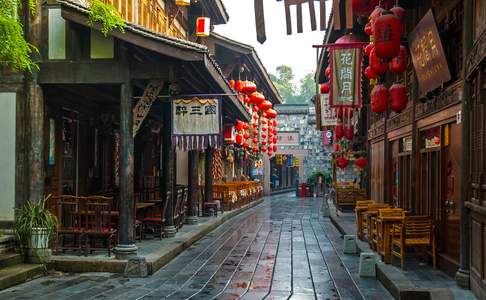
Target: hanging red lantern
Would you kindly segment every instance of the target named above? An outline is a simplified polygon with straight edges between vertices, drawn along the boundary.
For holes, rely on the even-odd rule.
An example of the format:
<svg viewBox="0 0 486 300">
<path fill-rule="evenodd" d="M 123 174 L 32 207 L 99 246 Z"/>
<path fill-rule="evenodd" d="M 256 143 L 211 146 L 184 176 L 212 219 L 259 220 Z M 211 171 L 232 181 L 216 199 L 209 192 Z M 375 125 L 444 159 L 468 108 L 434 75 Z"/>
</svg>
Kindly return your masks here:
<svg viewBox="0 0 486 300">
<path fill-rule="evenodd" d="M 258 142 L 258 138 L 255 137 L 253 140 L 254 145 L 255 144 L 258 144 L 259 140 Z"/>
<path fill-rule="evenodd" d="M 353 0 L 352 3 L 352 9 L 354 14 L 358 16 L 368 16 L 378 4 L 379 0 Z"/>
<path fill-rule="evenodd" d="M 273 144 L 277 144 L 277 138 L 275 135 L 273 138 Z"/>
<path fill-rule="evenodd" d="M 371 92 L 371 108 L 373 112 L 377 113 L 381 113 L 385 112 L 387 108 L 388 92 L 388 91 L 384 85 L 380 84 L 381 85 L 376 85 Z"/>
<path fill-rule="evenodd" d="M 246 94 L 250 94 L 256 91 L 256 84 L 254 82 L 250 81 L 243 81 L 242 84 L 241 92 Z"/>
<path fill-rule="evenodd" d="M 391 72 L 396 73 L 400 73 L 406 70 L 408 62 L 408 52 L 406 47 L 402 45 L 400 47 L 399 55 L 391 60 L 389 64 L 389 68 Z"/>
<path fill-rule="evenodd" d="M 227 144 L 231 145 L 234 143 L 235 133 L 235 127 L 230 125 L 228 125 L 224 127 L 224 140 Z"/>
<path fill-rule="evenodd" d="M 376 52 L 376 47 L 372 49 L 370 55 L 370 59 L 369 66 L 371 67 L 371 71 L 376 74 L 379 75 L 385 73 L 388 67 L 388 64 L 381 58 L 377 56 L 376 55 L 375 50 Z"/>
<path fill-rule="evenodd" d="M 343 124 L 338 124 L 335 128 L 335 136 L 336 140 L 341 140 L 339 139 L 343 138 L 344 134 L 344 128 Z"/>
<path fill-rule="evenodd" d="M 245 123 L 240 120 L 237 120 L 236 125 L 236 131 L 242 131 L 243 129 L 243 124 Z"/>
<path fill-rule="evenodd" d="M 259 111 L 259 107 L 255 105 L 254 105 L 252 109 L 254 113 L 255 112 L 258 112 Z"/>
<path fill-rule="evenodd" d="M 264 133 L 261 134 L 262 139 L 266 139 L 267 137 L 268 136 Z"/>
<path fill-rule="evenodd" d="M 273 152 L 277 152 L 278 149 L 276 145 L 272 145 L 274 146 L 271 148 L 273 148 Z"/>
<path fill-rule="evenodd" d="M 375 33 L 374 32 L 374 29 L 375 23 L 378 17 L 380 17 L 384 11 L 384 10 L 382 7 L 378 6 L 377 5 L 370 15 L 369 18 L 370 21 L 369 22 L 371 25 L 371 34 Z"/>
<path fill-rule="evenodd" d="M 265 100 L 265 99 L 264 95 L 258 92 L 254 92 L 250 94 L 250 102 L 255 105 L 260 106 Z"/>
<path fill-rule="evenodd" d="M 354 127 L 352 126 L 347 126 L 345 127 L 344 128 L 344 136 L 346 139 L 351 141 L 353 139 L 354 133 Z"/>
<path fill-rule="evenodd" d="M 259 133 L 258 130 L 254 130 L 253 133 L 254 136 L 258 136 Z"/>
<path fill-rule="evenodd" d="M 266 145 L 267 144 L 266 140 L 262 140 L 261 143 L 262 145 Z"/>
<path fill-rule="evenodd" d="M 268 152 L 268 156 L 270 157 L 273 153 L 273 149 L 269 147 Z"/>
<path fill-rule="evenodd" d="M 275 128 L 273 131 L 274 136 L 275 135 L 277 135 L 277 130 Z"/>
<path fill-rule="evenodd" d="M 255 121 L 259 119 L 259 117 L 257 113 L 254 113 L 253 116 L 253 118 Z"/>
<path fill-rule="evenodd" d="M 241 134 L 236 134 L 235 139 L 236 144 L 241 145 L 243 142 L 243 135 Z"/>
<path fill-rule="evenodd" d="M 267 110 L 271 108 L 272 108 L 272 103 L 270 101 L 266 100 L 262 102 L 259 107 L 262 110 Z"/>
<path fill-rule="evenodd" d="M 406 107 L 407 105 L 407 92 L 406 87 L 402 84 L 394 84 L 390 87 L 389 91 L 390 101 L 390 106 L 392 110 L 398 113 L 402 112 Z"/>
<path fill-rule="evenodd" d="M 253 127 L 254 129 L 258 129 L 259 125 L 258 126 L 258 122 L 254 122 L 256 123 L 253 123 Z"/>
<path fill-rule="evenodd" d="M 330 89 L 330 85 L 327 81 L 326 83 L 321 84 L 320 89 L 321 94 L 325 94 L 329 93 Z"/>
<path fill-rule="evenodd" d="M 360 169 L 364 169 L 367 165 L 367 159 L 364 157 L 360 157 L 355 160 L 355 162 L 356 166 Z"/>
<path fill-rule="evenodd" d="M 232 89 L 235 89 L 235 80 L 229 80 L 229 84 Z"/>
<path fill-rule="evenodd" d="M 399 53 L 400 49 L 401 27 L 400 18 L 388 11 L 385 11 L 381 16 L 377 18 L 374 27 L 374 34 L 375 54 L 379 57 L 389 59 L 396 57 Z"/>
<path fill-rule="evenodd" d="M 337 159 L 336 157 L 336 162 L 337 166 L 341 169 L 345 169 L 348 165 L 349 161 L 346 158 L 342 157 L 338 157 Z"/>
<path fill-rule="evenodd" d="M 253 149 L 252 148 L 254 154 L 256 154 L 258 151 L 259 150 L 257 146 L 254 146 Z"/>
<path fill-rule="evenodd" d="M 364 28 L 364 32 L 369 36 L 371 36 L 373 34 L 372 25 L 369 21 L 365 26 Z"/>
<path fill-rule="evenodd" d="M 394 6 L 394 7 L 390 9 L 391 12 L 399 18 L 402 24 L 402 28 L 403 30 L 404 19 L 405 21 L 406 10 L 403 8 L 398 6 Z"/>
<path fill-rule="evenodd" d="M 276 127 L 277 127 L 278 123 L 276 119 L 274 120 L 273 121 L 273 126 Z"/>
<path fill-rule="evenodd" d="M 269 131 L 268 135 L 269 141 L 272 137 L 273 139 L 273 134 L 270 132 Z"/>
<path fill-rule="evenodd" d="M 196 36 L 201 37 L 208 37 L 210 34 L 210 18 L 206 17 L 198 17 L 196 20 Z"/>
<path fill-rule="evenodd" d="M 263 153 L 267 152 L 267 148 L 266 147 L 262 147 L 261 150 L 262 154 Z"/>
<path fill-rule="evenodd" d="M 243 135 L 244 139 L 249 139 L 250 138 L 250 134 L 247 132 L 246 131 Z"/>
<path fill-rule="evenodd" d="M 377 79 L 378 77 L 378 75 L 377 75 L 372 71 L 370 66 L 369 66 L 365 68 L 364 74 L 366 78 L 370 80 L 373 79 Z"/>
<path fill-rule="evenodd" d="M 261 122 L 264 126 L 265 125 L 267 124 L 267 119 L 263 118 Z"/>
<path fill-rule="evenodd" d="M 276 111 L 272 109 L 268 109 L 266 112 L 266 116 L 270 119 L 273 119 L 277 117 L 277 113 Z"/>
<path fill-rule="evenodd" d="M 249 148 L 250 144 L 249 146 L 249 143 L 245 141 L 243 144 L 244 149 L 245 148 Z"/>
<path fill-rule="evenodd" d="M 237 91 L 240 92 L 242 91 L 242 86 L 243 82 L 241 80 L 237 80 L 235 86 Z"/>
<path fill-rule="evenodd" d="M 368 44 L 365 48 L 364 51 L 364 52 L 367 57 L 370 57 L 371 52 L 374 47 L 373 43 Z"/>
<path fill-rule="evenodd" d="M 251 103 L 250 102 L 250 98 L 247 96 L 246 96 L 242 99 L 244 99 L 244 103 L 247 104 Z"/>
<path fill-rule="evenodd" d="M 266 132 L 267 130 L 267 128 L 263 126 L 262 129 L 262 131 Z"/>
<path fill-rule="evenodd" d="M 244 130 L 248 130 L 249 128 L 249 124 L 245 122 L 243 124 L 243 128 Z"/>
<path fill-rule="evenodd" d="M 326 78 L 330 79 L 328 78 L 330 78 L 331 70 L 329 65 L 325 70 L 325 74 Z"/>
</svg>

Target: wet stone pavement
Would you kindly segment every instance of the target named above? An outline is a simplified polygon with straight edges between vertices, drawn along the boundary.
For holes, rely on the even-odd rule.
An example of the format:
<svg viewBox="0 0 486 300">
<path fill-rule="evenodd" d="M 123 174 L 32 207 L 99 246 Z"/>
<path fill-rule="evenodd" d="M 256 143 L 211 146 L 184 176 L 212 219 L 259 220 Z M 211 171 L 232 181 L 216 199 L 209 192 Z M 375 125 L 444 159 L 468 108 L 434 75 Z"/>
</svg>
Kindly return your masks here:
<svg viewBox="0 0 486 300">
<path fill-rule="evenodd" d="M 120 274 L 98 273 L 70 274 L 56 274 L 41 278 L 0 292 L 0 299 L 162 299 L 364 299 L 391 299 L 390 295 L 375 279 L 359 280 L 356 274 L 351 274 L 345 266 L 354 264 L 342 258 L 341 237 L 328 220 L 320 216 L 321 201 L 317 199 L 299 199 L 290 194 L 267 197 L 264 203 L 245 212 L 231 219 L 194 244 L 149 278 L 125 278 Z M 350 267 L 353 273 L 357 268 Z"/>
</svg>

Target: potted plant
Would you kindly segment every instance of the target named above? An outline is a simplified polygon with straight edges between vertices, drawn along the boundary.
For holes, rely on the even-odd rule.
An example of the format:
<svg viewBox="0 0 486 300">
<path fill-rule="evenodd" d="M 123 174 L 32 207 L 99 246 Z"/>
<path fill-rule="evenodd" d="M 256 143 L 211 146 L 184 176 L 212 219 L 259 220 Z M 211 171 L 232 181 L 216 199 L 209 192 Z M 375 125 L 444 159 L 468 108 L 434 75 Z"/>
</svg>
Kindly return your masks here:
<svg viewBox="0 0 486 300">
<path fill-rule="evenodd" d="M 21 208 L 17 210 L 14 226 L 14 234 L 20 246 L 21 250 L 26 250 L 27 258 L 29 262 L 36 263 L 46 263 L 50 257 L 49 242 L 55 234 L 57 223 L 57 218 L 44 206 L 50 197 L 50 195 L 39 201 L 27 201 Z"/>
</svg>

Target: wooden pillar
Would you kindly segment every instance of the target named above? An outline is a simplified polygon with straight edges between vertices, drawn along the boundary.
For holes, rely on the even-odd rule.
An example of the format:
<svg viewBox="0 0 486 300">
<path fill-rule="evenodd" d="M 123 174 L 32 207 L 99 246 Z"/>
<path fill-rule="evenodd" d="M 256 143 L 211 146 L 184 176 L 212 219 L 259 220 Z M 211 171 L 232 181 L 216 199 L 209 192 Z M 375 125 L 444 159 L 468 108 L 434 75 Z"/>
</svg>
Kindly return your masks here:
<svg viewBox="0 0 486 300">
<path fill-rule="evenodd" d="M 464 288 L 470 288 L 470 245 L 471 241 L 470 232 L 470 213 L 468 208 L 464 205 L 465 201 L 469 201 L 471 184 L 470 181 L 470 150 L 471 152 L 470 135 L 471 123 L 470 118 L 471 82 L 467 79 L 466 69 L 467 63 L 473 44 L 473 0 L 465 0 L 463 18 L 464 25 L 463 44 L 463 74 L 464 82 L 463 86 L 462 115 L 462 139 L 461 143 L 462 147 L 461 159 L 462 159 L 461 168 L 461 199 L 458 204 L 461 210 L 460 233 L 460 266 L 455 276 L 457 284 Z"/>
<path fill-rule="evenodd" d="M 132 85 L 129 80 L 121 85 L 120 114 L 120 186 L 119 208 L 120 212 L 118 235 L 119 239 L 118 244 L 115 249 L 116 255 L 118 259 L 128 259 L 137 255 L 137 247 L 134 242 L 133 222 L 134 218 L 134 199 L 133 195 L 134 187 L 134 141 L 132 132 L 133 124 L 133 116 L 132 112 L 133 94 Z"/>
<path fill-rule="evenodd" d="M 171 129 L 172 123 L 171 116 L 170 105 L 164 105 L 163 109 L 164 111 L 164 125 L 162 131 L 162 142 L 163 146 L 162 157 L 162 173 L 161 180 L 162 194 L 168 202 L 165 216 L 166 220 L 164 226 L 165 236 L 170 237 L 175 236 L 177 230 L 174 224 L 174 203 L 177 196 L 176 194 L 175 185 L 175 145 L 173 145 L 171 137 Z M 170 197 L 166 196 L 168 192 L 170 192 Z"/>
<path fill-rule="evenodd" d="M 199 153 L 197 150 L 189 151 L 188 182 L 188 211 L 187 224 L 197 224 L 198 220 L 198 211 L 199 189 Z"/>
<path fill-rule="evenodd" d="M 205 151 L 205 197 L 204 201 L 205 203 L 212 202 L 213 200 L 213 179 L 212 175 L 213 159 L 212 148 L 208 147 Z"/>
</svg>

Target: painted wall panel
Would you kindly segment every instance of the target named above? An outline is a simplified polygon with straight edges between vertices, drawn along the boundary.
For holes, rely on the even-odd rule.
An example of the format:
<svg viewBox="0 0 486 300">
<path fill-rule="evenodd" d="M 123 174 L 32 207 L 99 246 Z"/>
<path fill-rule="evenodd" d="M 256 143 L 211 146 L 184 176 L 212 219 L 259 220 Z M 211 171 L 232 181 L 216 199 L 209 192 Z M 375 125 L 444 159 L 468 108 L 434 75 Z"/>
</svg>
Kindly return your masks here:
<svg viewBox="0 0 486 300">
<path fill-rule="evenodd" d="M 65 20 L 61 17 L 61 8 L 50 8 L 48 14 L 48 59 L 66 59 L 66 31 Z"/>
<path fill-rule="evenodd" d="M 0 93 L 0 122 L 0 176 L 0 221 L 12 221 L 14 218 L 15 196 L 15 166 L 16 156 L 15 152 L 16 142 L 16 93 Z"/>
<path fill-rule="evenodd" d="M 178 151 L 177 152 L 177 160 L 176 164 L 177 172 L 177 179 L 176 183 L 182 185 L 188 185 L 188 152 Z"/>
</svg>

